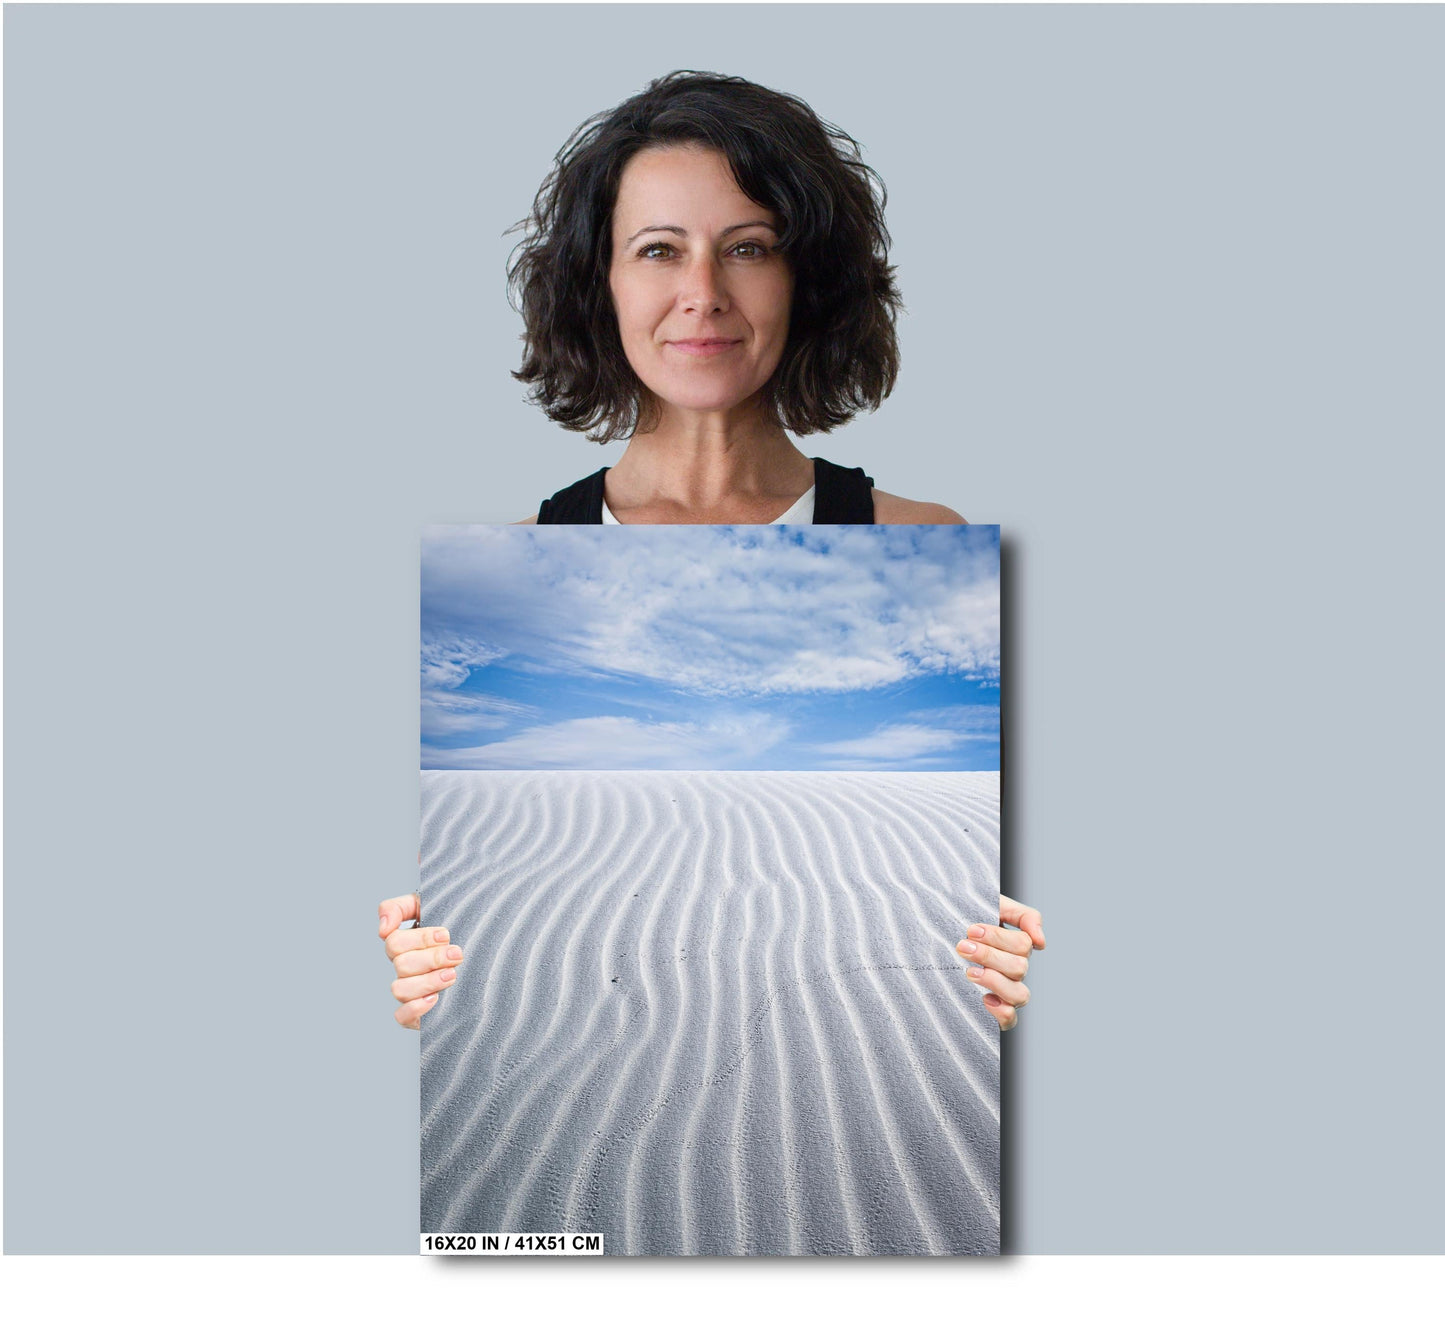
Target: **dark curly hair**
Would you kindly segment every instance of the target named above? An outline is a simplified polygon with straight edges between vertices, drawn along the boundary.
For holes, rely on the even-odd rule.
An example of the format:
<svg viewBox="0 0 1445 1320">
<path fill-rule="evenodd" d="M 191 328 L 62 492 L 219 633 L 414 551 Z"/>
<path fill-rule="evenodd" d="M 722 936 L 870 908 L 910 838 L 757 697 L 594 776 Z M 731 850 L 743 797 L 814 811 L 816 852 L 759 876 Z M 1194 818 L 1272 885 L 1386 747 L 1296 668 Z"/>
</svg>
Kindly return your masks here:
<svg viewBox="0 0 1445 1320">
<path fill-rule="evenodd" d="M 623 170 L 634 155 L 647 147 L 698 143 L 722 152 L 742 192 L 780 218 L 780 242 L 795 280 L 789 334 L 780 363 L 765 388 L 765 403 L 780 426 L 799 435 L 832 430 L 863 409 L 876 409 L 893 388 L 899 368 L 895 321 L 902 304 L 887 257 L 890 239 L 883 218 L 886 190 L 851 136 L 821 120 L 803 100 L 736 77 L 685 70 L 656 79 L 642 92 L 584 122 L 561 148 L 527 218 L 512 229 L 525 234 L 509 261 L 508 296 L 525 321 L 523 363 L 513 377 L 531 386 L 529 397 L 555 422 L 603 444 L 655 424 L 651 398 L 625 358 L 609 287 L 612 215 Z"/>
</svg>

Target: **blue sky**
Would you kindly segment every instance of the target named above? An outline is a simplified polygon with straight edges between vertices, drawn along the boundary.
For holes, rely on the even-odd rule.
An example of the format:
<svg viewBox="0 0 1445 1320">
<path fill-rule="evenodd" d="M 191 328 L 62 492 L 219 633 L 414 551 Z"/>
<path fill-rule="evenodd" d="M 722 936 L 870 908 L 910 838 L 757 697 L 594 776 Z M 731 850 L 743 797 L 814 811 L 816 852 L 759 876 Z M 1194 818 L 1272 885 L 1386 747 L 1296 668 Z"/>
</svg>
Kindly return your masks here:
<svg viewBox="0 0 1445 1320">
<path fill-rule="evenodd" d="M 615 768 L 856 770 L 994 770 L 998 769 L 999 581 L 997 526 L 767 526 L 741 527 L 451 526 L 426 529 L 421 544 L 421 764 L 423 769 Z"/>
</svg>

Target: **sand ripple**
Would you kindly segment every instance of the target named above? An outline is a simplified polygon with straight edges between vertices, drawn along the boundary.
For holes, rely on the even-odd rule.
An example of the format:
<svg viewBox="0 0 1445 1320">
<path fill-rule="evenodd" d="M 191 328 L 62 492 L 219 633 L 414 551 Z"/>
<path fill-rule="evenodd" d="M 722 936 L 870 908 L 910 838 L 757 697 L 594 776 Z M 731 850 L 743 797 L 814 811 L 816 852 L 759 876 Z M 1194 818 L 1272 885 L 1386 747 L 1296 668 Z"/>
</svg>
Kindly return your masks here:
<svg viewBox="0 0 1445 1320">
<path fill-rule="evenodd" d="M 997 1252 L 999 1232 L 999 1034 L 952 947 L 973 920 L 997 920 L 1000 783 L 991 773 L 426 771 L 421 774 L 423 915 L 468 950 L 463 972 L 422 1023 L 422 1227 L 427 1231 L 603 1231 L 609 1254 L 924 1254 Z"/>
</svg>

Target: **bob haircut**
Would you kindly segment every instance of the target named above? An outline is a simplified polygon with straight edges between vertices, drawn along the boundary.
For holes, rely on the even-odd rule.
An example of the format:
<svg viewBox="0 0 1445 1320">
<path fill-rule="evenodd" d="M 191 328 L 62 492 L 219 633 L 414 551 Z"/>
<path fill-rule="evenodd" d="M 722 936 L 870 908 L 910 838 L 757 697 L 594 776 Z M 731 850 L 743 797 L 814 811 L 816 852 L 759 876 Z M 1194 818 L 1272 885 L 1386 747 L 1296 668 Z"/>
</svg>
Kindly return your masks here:
<svg viewBox="0 0 1445 1320">
<path fill-rule="evenodd" d="M 524 233 L 509 262 L 508 295 L 525 322 L 523 363 L 513 377 L 531 386 L 528 397 L 555 422 L 602 444 L 656 424 L 656 403 L 626 361 L 610 293 L 611 223 L 621 175 L 632 157 L 647 147 L 700 144 L 723 153 L 742 192 L 780 218 L 779 244 L 795 279 L 789 336 L 777 369 L 764 388 L 764 403 L 780 426 L 798 435 L 830 431 L 864 409 L 875 409 L 891 391 L 900 368 L 895 325 L 901 303 L 887 257 L 890 240 L 882 217 L 887 191 L 850 136 L 820 119 L 804 101 L 739 78 L 684 69 L 657 79 L 632 98 L 585 121 L 564 144 L 535 199 L 530 217 L 508 231 Z"/>
</svg>

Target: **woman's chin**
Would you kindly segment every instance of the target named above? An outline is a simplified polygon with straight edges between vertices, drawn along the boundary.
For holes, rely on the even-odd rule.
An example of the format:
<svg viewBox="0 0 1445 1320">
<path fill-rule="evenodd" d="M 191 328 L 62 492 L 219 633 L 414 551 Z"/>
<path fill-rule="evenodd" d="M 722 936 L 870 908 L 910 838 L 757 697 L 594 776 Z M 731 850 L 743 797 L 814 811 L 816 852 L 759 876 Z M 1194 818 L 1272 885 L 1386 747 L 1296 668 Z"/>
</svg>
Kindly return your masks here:
<svg viewBox="0 0 1445 1320">
<path fill-rule="evenodd" d="M 668 390 L 666 394 L 658 394 L 666 411 L 691 414 L 728 415 L 742 410 L 751 411 L 756 407 L 759 391 L 719 388 L 694 388 L 682 387 Z"/>
</svg>

